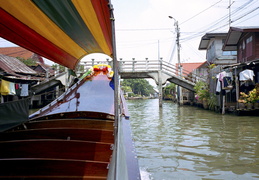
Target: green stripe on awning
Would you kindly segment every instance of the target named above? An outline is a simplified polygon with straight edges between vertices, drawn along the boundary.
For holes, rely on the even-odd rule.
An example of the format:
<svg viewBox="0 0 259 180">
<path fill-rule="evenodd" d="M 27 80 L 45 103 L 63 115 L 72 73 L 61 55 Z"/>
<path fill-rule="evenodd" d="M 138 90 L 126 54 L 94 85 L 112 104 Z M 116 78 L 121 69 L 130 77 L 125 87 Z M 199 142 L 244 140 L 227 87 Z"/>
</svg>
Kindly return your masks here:
<svg viewBox="0 0 259 180">
<path fill-rule="evenodd" d="M 102 54 L 102 50 L 96 41 L 88 28 L 77 11 L 73 4 L 70 0 L 33 0 L 34 3 L 63 31 L 81 47 L 87 52 L 90 53 L 101 52 Z"/>
</svg>

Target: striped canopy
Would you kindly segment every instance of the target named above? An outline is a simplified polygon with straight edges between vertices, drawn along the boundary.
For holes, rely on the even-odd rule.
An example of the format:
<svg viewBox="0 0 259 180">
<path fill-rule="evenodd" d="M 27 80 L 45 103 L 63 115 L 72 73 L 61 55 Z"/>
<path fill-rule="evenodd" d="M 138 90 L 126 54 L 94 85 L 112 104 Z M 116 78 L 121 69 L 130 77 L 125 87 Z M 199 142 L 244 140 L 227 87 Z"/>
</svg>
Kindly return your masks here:
<svg viewBox="0 0 259 180">
<path fill-rule="evenodd" d="M 109 4 L 109 0 L 0 0 L 0 33 L 1 37 L 25 48 L 46 58 L 74 70 L 81 58 L 90 53 L 103 53 L 112 56 L 112 37 L 111 16 L 111 12 Z"/>
</svg>

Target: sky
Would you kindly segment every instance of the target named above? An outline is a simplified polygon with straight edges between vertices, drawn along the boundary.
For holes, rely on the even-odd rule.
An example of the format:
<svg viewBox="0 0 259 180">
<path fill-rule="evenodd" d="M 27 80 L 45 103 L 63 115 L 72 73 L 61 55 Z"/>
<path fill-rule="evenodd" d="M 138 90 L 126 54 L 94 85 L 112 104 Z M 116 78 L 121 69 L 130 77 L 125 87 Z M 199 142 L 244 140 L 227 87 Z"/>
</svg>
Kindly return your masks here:
<svg viewBox="0 0 259 180">
<path fill-rule="evenodd" d="M 114 10 L 115 21 L 117 58 L 121 58 L 124 60 L 130 60 L 134 58 L 137 60 L 143 60 L 146 58 L 154 60 L 161 58 L 165 61 L 177 63 L 177 56 L 175 22 L 177 20 L 180 30 L 180 51 L 181 63 L 188 62 L 204 62 L 206 59 L 206 51 L 197 50 L 202 36 L 210 32 L 228 32 L 229 28 L 229 16 L 232 22 L 230 26 L 259 26 L 259 0 L 184 0 L 111 0 Z M 108 56 L 96 54 L 93 54 L 82 59 L 82 61 L 90 59 L 101 59 L 105 60 Z M 0 47 L 13 45 L 0 38 Z M 171 19 L 167 16 L 171 16 L 175 19 Z M 229 10 L 230 3 L 231 5 Z"/>
<path fill-rule="evenodd" d="M 174 24 L 177 20 L 180 30 L 180 52 L 181 62 L 202 62 L 206 60 L 206 51 L 197 50 L 202 36 L 209 32 L 228 32 L 229 28 L 229 6 L 231 3 L 230 10 L 230 17 L 232 21 L 231 26 L 259 26 L 259 0 L 194 0 L 133 0 L 127 1 L 117 0 L 113 0 L 116 30 L 117 54 L 118 58 L 129 59 L 135 58 L 136 60 L 145 58 L 154 59 L 162 58 L 169 62 L 171 58 L 176 64 L 177 58 L 177 50 L 175 41 L 176 33 Z M 171 19 L 167 16 L 171 16 L 175 19 Z"/>
</svg>

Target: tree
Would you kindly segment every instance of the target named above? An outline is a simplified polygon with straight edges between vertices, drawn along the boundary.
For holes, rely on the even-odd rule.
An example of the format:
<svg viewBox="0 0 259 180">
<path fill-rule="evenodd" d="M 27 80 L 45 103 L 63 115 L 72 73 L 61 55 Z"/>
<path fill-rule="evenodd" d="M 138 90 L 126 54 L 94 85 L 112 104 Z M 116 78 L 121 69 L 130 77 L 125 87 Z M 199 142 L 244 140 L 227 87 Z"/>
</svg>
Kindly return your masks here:
<svg viewBox="0 0 259 180">
<path fill-rule="evenodd" d="M 121 84 L 122 86 L 122 88 L 126 89 L 126 87 L 130 87 L 131 88 L 133 93 L 136 94 L 143 96 L 149 96 L 149 95 L 154 93 L 153 85 L 152 87 L 147 80 L 143 79 L 124 79 Z"/>
<path fill-rule="evenodd" d="M 176 85 L 172 83 L 169 84 L 164 87 L 164 92 L 163 90 L 164 95 L 171 95 L 176 92 Z"/>
<path fill-rule="evenodd" d="M 84 65 L 78 65 L 77 71 L 80 72 L 84 72 Z"/>
<path fill-rule="evenodd" d="M 163 86 L 163 99 L 171 99 L 175 98 L 174 93 L 175 95 L 176 89 L 176 85 L 172 83 L 167 84 L 164 88 Z"/>
<path fill-rule="evenodd" d="M 18 59 L 26 65 L 29 66 L 36 66 L 37 64 L 36 60 L 29 58 L 30 59 L 26 59 L 19 57 L 16 58 Z"/>
<path fill-rule="evenodd" d="M 65 71 L 65 67 L 61 65 L 57 64 L 53 64 L 52 67 L 53 69 L 58 70 L 59 68 L 59 72 L 64 72 Z"/>
</svg>

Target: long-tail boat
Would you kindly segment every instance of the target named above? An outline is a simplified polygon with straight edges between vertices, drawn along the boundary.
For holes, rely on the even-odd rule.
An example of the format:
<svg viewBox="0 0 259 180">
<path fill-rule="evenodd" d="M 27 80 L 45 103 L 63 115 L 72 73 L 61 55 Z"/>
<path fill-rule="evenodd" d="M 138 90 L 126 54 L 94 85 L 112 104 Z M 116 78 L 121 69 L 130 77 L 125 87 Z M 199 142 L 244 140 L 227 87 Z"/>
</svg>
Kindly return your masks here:
<svg viewBox="0 0 259 180">
<path fill-rule="evenodd" d="M 83 56 L 97 52 L 107 54 L 113 58 L 113 69 L 107 65 L 98 65 L 89 70 L 62 95 L 50 104 L 31 115 L 26 121 L 14 121 L 0 130 L 0 178 L 12 179 L 88 179 L 135 180 L 140 179 L 139 167 L 131 135 L 129 118 L 125 101 L 119 89 L 118 63 L 116 59 L 113 9 L 109 0 L 17 0 L 0 0 L 0 35 L 4 38 L 68 68 L 74 69 Z"/>
</svg>

